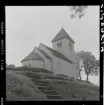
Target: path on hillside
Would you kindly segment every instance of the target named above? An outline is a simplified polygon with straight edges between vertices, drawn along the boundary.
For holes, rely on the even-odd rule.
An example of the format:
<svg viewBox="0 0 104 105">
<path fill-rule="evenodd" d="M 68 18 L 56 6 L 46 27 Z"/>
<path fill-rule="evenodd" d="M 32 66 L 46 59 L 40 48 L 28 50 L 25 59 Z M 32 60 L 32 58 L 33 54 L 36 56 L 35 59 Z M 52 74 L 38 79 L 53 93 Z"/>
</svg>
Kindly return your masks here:
<svg viewBox="0 0 104 105">
<path fill-rule="evenodd" d="M 59 101 L 63 101 L 63 100 L 67 101 L 74 100 L 99 100 L 99 88 L 96 86 L 90 83 L 87 83 L 83 81 L 79 81 L 77 80 L 73 81 L 69 79 L 68 80 L 62 79 L 61 79 L 58 77 L 53 75 L 53 74 L 38 72 L 39 73 L 35 72 L 27 71 L 23 72 L 19 71 L 9 71 L 11 70 L 5 72 L 12 74 L 10 73 L 18 74 L 22 76 L 23 75 L 27 76 L 38 88 L 47 98 L 47 102 L 49 100 L 53 101 L 54 100 Z"/>
<path fill-rule="evenodd" d="M 49 85 L 48 81 L 46 81 L 39 79 L 31 79 L 35 84 L 35 85 L 39 86 L 38 87 L 41 91 L 42 92 L 46 95 L 48 99 L 53 100 L 60 100 L 58 101 L 62 100 L 62 97 Z"/>
<path fill-rule="evenodd" d="M 35 86 L 36 84 L 39 90 L 40 88 L 41 92 L 43 92 L 45 94 L 48 99 L 53 100 L 60 101 L 65 100 L 69 101 L 70 100 L 82 100 L 82 99 L 79 94 L 72 90 L 73 89 L 68 88 L 68 91 L 71 97 L 64 98 L 58 94 L 54 88 L 50 85 L 49 81 L 47 81 L 44 79 L 36 79 L 32 78 L 30 79 L 34 82 Z"/>
</svg>

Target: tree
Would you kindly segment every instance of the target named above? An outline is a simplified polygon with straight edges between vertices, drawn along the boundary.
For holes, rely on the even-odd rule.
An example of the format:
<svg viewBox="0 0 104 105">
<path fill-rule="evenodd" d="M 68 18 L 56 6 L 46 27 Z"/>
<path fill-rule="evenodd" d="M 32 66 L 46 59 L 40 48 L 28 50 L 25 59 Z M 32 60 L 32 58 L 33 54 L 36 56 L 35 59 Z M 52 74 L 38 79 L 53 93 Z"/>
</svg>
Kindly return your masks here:
<svg viewBox="0 0 104 105">
<path fill-rule="evenodd" d="M 10 68 L 15 68 L 15 65 L 13 64 L 11 64 L 6 67 Z"/>
<path fill-rule="evenodd" d="M 94 55 L 93 56 L 91 52 L 80 51 L 79 54 L 80 61 L 81 59 L 83 61 L 83 65 L 85 73 L 87 76 L 86 82 L 87 81 L 89 81 L 89 77 L 88 79 L 89 75 L 98 75 L 98 73 L 99 61 L 97 60 L 96 59 Z"/>
<path fill-rule="evenodd" d="M 71 6 L 70 10 L 74 13 L 71 14 L 71 18 L 73 18 L 77 16 L 80 18 L 86 14 L 87 12 L 88 6 Z"/>
<path fill-rule="evenodd" d="M 79 79 L 82 80 L 81 77 L 82 66 L 80 56 L 79 54 L 81 53 L 77 52 L 76 55 L 76 59 L 77 63 L 76 61 L 77 65 L 77 77 L 81 78 Z"/>
</svg>

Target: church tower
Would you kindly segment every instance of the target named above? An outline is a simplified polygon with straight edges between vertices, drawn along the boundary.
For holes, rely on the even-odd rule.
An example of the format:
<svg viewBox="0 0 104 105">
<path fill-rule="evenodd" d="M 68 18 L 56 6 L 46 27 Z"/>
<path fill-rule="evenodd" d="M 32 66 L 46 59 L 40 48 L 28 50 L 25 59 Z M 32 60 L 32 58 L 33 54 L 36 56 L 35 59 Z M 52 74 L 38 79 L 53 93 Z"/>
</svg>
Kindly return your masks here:
<svg viewBox="0 0 104 105">
<path fill-rule="evenodd" d="M 76 56 L 74 48 L 74 43 L 75 43 L 73 39 L 72 39 L 64 29 L 63 26 L 62 28 L 58 33 L 53 39 L 51 42 L 53 43 L 53 49 L 54 49 L 61 53 L 69 59 L 73 61 L 74 62 L 76 62 Z"/>
</svg>

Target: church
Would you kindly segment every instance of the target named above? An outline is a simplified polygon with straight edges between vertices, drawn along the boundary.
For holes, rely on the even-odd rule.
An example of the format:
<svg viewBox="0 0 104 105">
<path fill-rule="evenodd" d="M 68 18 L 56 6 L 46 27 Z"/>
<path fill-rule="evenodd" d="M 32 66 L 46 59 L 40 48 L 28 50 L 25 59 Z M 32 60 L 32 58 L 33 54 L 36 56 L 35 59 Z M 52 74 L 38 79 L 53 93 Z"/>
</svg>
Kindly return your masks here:
<svg viewBox="0 0 104 105">
<path fill-rule="evenodd" d="M 77 76 L 76 63 L 76 54 L 74 48 L 75 41 L 74 43 L 74 41 L 68 34 L 64 29 L 63 26 L 61 29 L 53 39 L 51 42 L 52 42 L 52 48 L 49 47 L 41 43 L 38 48 L 36 47 L 34 48 L 32 52 L 21 61 L 23 67 L 24 66 L 33 67 L 37 68 L 41 68 L 46 69 L 53 72 L 53 74 L 64 74 L 69 76 L 70 77 L 75 77 Z"/>
</svg>

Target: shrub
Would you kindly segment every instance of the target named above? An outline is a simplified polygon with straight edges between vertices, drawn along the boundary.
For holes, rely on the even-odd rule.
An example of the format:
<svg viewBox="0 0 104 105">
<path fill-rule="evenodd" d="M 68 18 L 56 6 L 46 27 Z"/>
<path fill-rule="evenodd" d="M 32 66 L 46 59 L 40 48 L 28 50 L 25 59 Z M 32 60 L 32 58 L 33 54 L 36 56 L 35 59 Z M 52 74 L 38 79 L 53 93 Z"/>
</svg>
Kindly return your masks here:
<svg viewBox="0 0 104 105">
<path fill-rule="evenodd" d="M 15 65 L 11 64 L 6 67 L 10 68 L 15 68 Z"/>
<path fill-rule="evenodd" d="M 58 84 L 67 84 L 67 82 L 65 81 L 57 81 Z"/>
<path fill-rule="evenodd" d="M 30 71 L 28 71 L 20 73 L 30 78 L 39 79 L 43 78 L 42 77 L 41 75 Z"/>
<path fill-rule="evenodd" d="M 68 79 L 70 77 L 64 74 L 56 74 L 56 76 L 63 77 L 63 78 L 67 78 Z"/>
<path fill-rule="evenodd" d="M 30 70 L 33 72 L 39 72 L 46 73 L 53 74 L 53 72 L 45 69 L 39 68 L 31 68 Z"/>
<path fill-rule="evenodd" d="M 89 81 L 84 81 L 86 82 L 91 84 L 91 82 Z"/>
<path fill-rule="evenodd" d="M 22 71 L 26 71 L 39 72 L 46 73 L 53 74 L 53 72 L 45 69 L 40 68 L 36 68 L 26 67 L 21 67 L 9 68 L 7 66 L 6 70 L 13 70 Z"/>
<path fill-rule="evenodd" d="M 69 77 L 69 80 L 73 81 L 75 78 L 73 77 Z"/>
<path fill-rule="evenodd" d="M 43 79 L 52 79 L 65 80 L 69 80 L 67 79 L 62 77 L 50 75 L 51 76 L 47 75 L 43 77 L 45 78 Z"/>
<path fill-rule="evenodd" d="M 14 68 L 6 67 L 6 70 L 20 70 L 18 68 Z"/>
</svg>

